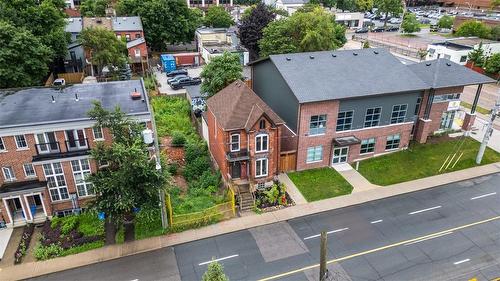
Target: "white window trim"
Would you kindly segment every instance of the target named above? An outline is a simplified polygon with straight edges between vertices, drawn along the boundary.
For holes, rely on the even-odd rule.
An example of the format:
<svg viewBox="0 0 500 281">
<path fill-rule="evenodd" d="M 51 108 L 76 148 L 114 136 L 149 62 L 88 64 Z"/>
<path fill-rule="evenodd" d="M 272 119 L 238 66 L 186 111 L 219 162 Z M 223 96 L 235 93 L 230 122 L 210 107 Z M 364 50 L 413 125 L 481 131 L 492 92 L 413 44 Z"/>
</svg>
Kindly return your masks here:
<svg viewBox="0 0 500 281">
<path fill-rule="evenodd" d="M 316 115 L 311 115 L 309 119 L 309 122 L 308 135 L 306 135 L 312 137 L 317 136 L 322 136 L 326 134 L 327 126 L 327 122 L 328 122 L 327 118 L 327 114 L 318 114 Z M 321 133 L 311 134 L 311 118 L 314 116 L 318 116 L 319 119 L 319 115 L 320 116 L 324 115 L 325 117 L 325 126 L 323 127 L 321 127 L 325 129 L 325 132 Z M 318 121 L 317 121 L 318 123 L 320 122 Z"/>
<path fill-rule="evenodd" d="M 79 198 L 93 197 L 96 194 L 89 194 L 88 189 L 88 185 L 90 184 L 91 186 L 91 183 L 86 181 L 84 177 L 83 181 L 83 183 L 87 195 L 80 195 L 78 188 L 78 184 L 76 180 L 75 174 L 80 174 L 84 176 L 84 171 L 88 171 L 82 168 L 82 164 L 81 161 L 86 160 L 88 161 L 89 167 L 88 172 L 92 174 L 91 168 L 91 164 L 89 160 L 90 159 L 77 159 L 79 160 L 74 160 L 70 161 L 71 168 L 75 185 L 75 188 Z M 80 171 L 74 171 L 73 169 L 73 165 L 72 163 L 73 161 L 77 161 L 79 166 Z"/>
<path fill-rule="evenodd" d="M 380 106 L 374 106 L 376 107 L 371 107 L 366 109 L 365 114 L 364 120 L 363 123 L 363 128 L 371 128 L 380 127 L 380 125 L 382 118 L 383 114 L 382 116 L 383 108 Z M 372 126 L 366 127 L 365 125 L 367 121 L 366 122 L 366 118 L 368 114 L 368 110 L 371 109 L 378 109 L 376 108 L 380 108 L 379 117 L 378 121 L 376 126 Z M 372 120 L 369 122 L 373 122 L 373 118 Z M 403 123 L 399 123 L 397 124 L 401 124 Z M 343 132 L 345 132 L 344 130 Z"/>
<path fill-rule="evenodd" d="M 99 126 L 98 129 L 100 130 L 102 137 L 100 138 L 96 138 L 95 133 L 95 131 L 93 131 L 97 128 L 96 127 L 92 127 L 92 132 L 94 140 L 95 141 L 101 141 L 105 140 L 104 135 L 104 133 L 102 127 Z"/>
<path fill-rule="evenodd" d="M 236 152 L 241 150 L 241 137 L 239 133 L 234 133 L 230 135 L 230 151 L 232 152 Z M 238 142 L 237 140 L 238 148 L 239 149 L 233 149 L 233 144 L 235 144 L 236 143 L 232 141 L 233 136 L 238 136 Z"/>
<path fill-rule="evenodd" d="M 309 164 L 321 162 L 323 161 L 323 146 L 321 145 L 316 146 L 308 147 L 306 150 L 306 164 Z M 309 148 L 313 148 L 315 151 L 315 155 L 316 153 L 316 149 L 319 147 L 321 147 L 321 159 L 319 160 L 307 161 L 308 152 Z"/>
<path fill-rule="evenodd" d="M 3 176 L 5 180 L 5 182 L 13 182 L 17 180 L 13 169 L 12 166 L 5 166 L 1 168 L 3 169 L 2 170 Z M 11 173 L 12 178 L 7 178 L 6 172 L 5 174 L 6 169 L 10 169 L 9 172 L 10 173 Z"/>
<path fill-rule="evenodd" d="M 0 149 L 0 153 L 7 152 L 7 147 L 6 149 L 5 143 L 3 137 L 0 137 L 0 143 L 2 143 L 3 147 L 3 149 Z"/>
<path fill-rule="evenodd" d="M 36 171 L 33 164 L 31 163 L 25 163 L 24 165 L 23 163 L 23 167 L 24 173 L 26 178 L 35 178 L 37 177 L 36 172 Z M 34 175 L 28 175 L 26 171 L 25 165 L 31 165 L 33 169 L 34 173 Z"/>
<path fill-rule="evenodd" d="M 391 118 L 390 119 L 390 124 L 400 124 L 405 122 L 407 114 L 408 114 L 408 104 L 396 104 L 392 106 Z M 394 118 L 398 119 L 401 117 L 392 117 L 393 112 L 394 114 L 394 109 L 397 105 L 398 106 L 401 108 L 401 106 L 406 106 L 406 109 L 404 111 L 405 113 L 403 117 L 403 121 L 402 122 L 398 122 L 392 123 L 392 122 Z M 402 111 L 400 110 L 402 109 L 398 110 L 398 113 Z"/>
<path fill-rule="evenodd" d="M 54 162 L 52 163 L 47 163 L 47 165 L 50 165 L 52 171 L 52 175 L 47 175 L 45 172 L 45 168 L 43 167 L 45 179 L 46 179 L 46 181 L 48 176 L 56 178 L 55 179 L 56 187 L 49 187 L 47 184 L 47 188 L 49 191 L 48 195 L 52 203 L 53 202 L 62 202 L 71 200 L 71 198 L 68 187 L 66 178 L 64 174 L 64 168 L 62 163 L 60 162 Z M 59 186 L 57 182 L 57 177 L 58 175 L 62 175 L 64 179 L 65 185 L 63 186 Z M 58 200 L 53 200 L 50 191 L 52 190 L 57 190 L 60 199 Z M 68 194 L 68 198 L 62 199 L 61 193 L 60 190 L 65 187 Z M 57 164 L 56 163 L 60 164 L 62 171 L 62 173 L 56 173 L 55 171 L 54 164 Z"/>
<path fill-rule="evenodd" d="M 16 142 L 16 147 L 18 151 L 27 150 L 29 150 L 29 147 L 27 139 L 25 134 L 21 134 L 19 135 L 15 135 L 14 138 L 15 144 Z M 19 147 L 18 144 L 16 136 L 23 136 L 26 143 L 26 147 Z"/>
<path fill-rule="evenodd" d="M 361 153 L 361 149 L 362 143 L 360 143 L 360 154 L 358 155 L 363 155 L 374 154 L 375 152 L 376 147 L 376 143 L 377 139 L 375 138 L 369 138 L 365 140 L 369 140 L 372 139 L 374 140 L 373 145 L 374 145 L 373 147 L 373 151 L 369 152 L 367 152 Z M 369 142 L 366 144 L 370 144 Z"/>
<path fill-rule="evenodd" d="M 339 110 L 337 114 L 337 119 L 335 121 L 335 132 L 343 133 L 346 132 L 353 130 L 354 120 L 354 118 L 355 110 L 353 109 L 349 110 L 347 110 L 341 111 Z M 352 112 L 351 121 L 350 125 L 351 129 L 347 130 L 337 130 L 338 122 L 338 115 L 341 113 L 346 113 L 348 112 Z M 342 125 L 345 126 L 345 123 Z M 345 120 L 345 117 L 344 118 Z"/>
<path fill-rule="evenodd" d="M 255 152 L 257 153 L 268 152 L 269 150 L 269 135 L 267 134 L 258 134 L 255 138 Z M 266 150 L 257 150 L 257 139 L 259 138 L 263 139 L 265 136 L 267 141 L 266 140 L 267 145 L 266 146 Z M 263 146 L 262 144 L 261 147 Z"/>
<path fill-rule="evenodd" d="M 268 176 L 269 161 L 268 158 L 257 158 L 255 161 L 255 177 L 257 178 L 264 177 Z M 261 161 L 262 161 L 264 160 L 265 160 L 266 166 L 266 173 L 264 174 L 257 175 L 257 161 Z M 262 162 L 261 163 L 261 170 L 263 166 L 262 167 Z"/>
</svg>

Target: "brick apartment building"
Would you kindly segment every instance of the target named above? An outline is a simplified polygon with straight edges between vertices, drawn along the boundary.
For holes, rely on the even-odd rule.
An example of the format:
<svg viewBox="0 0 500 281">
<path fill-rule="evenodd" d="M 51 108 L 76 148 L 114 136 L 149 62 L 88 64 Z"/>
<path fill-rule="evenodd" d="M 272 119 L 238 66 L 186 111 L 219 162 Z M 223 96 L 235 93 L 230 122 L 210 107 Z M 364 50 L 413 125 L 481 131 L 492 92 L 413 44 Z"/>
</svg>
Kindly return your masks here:
<svg viewBox="0 0 500 281">
<path fill-rule="evenodd" d="M 240 189 L 248 186 L 252 190 L 258 186 L 269 186 L 279 172 L 280 139 L 284 121 L 270 108 L 243 82 L 239 80 L 234 82 L 207 100 L 207 122 L 210 151 L 218 166 L 225 181 L 238 185 Z"/>
<path fill-rule="evenodd" d="M 147 99 L 142 80 L 133 80 L 94 84 L 79 84 L 60 89 L 52 88 L 37 88 L 6 90 L 0 90 L 0 221 L 4 221 L 9 226 L 18 226 L 30 222 L 42 221 L 55 215 L 64 215 L 85 207 L 86 202 L 94 195 L 91 183 L 85 181 L 85 175 L 96 171 L 98 165 L 89 157 L 90 150 L 98 142 L 112 142 L 111 136 L 106 128 L 94 127 L 94 121 L 90 120 L 86 113 L 93 107 L 92 102 L 96 100 L 109 110 L 113 110 L 117 105 L 130 117 L 149 126 L 150 116 L 147 103 Z M 142 95 L 142 99 L 131 99 L 131 93 L 137 92 Z"/>
<path fill-rule="evenodd" d="M 188 7 L 194 8 L 195 7 L 203 9 L 207 9 L 212 6 L 222 6 L 226 8 L 230 8 L 233 7 L 233 0 L 186 0 L 187 2 Z"/>
<path fill-rule="evenodd" d="M 454 119 L 460 104 L 459 98 L 465 85 L 479 85 L 471 114 L 465 115 L 464 128 L 469 129 L 474 120 L 476 107 L 482 84 L 496 82 L 491 79 L 445 59 L 424 62 L 406 66 L 384 49 L 363 49 L 361 50 L 331 51 L 276 55 L 251 63 L 253 91 L 283 119 L 290 130 L 281 134 L 288 136 L 281 139 L 282 154 L 280 162 L 284 162 L 286 155 L 294 154 L 292 164 L 279 170 L 302 170 L 355 161 L 407 148 L 411 139 L 424 143 L 434 132 L 452 129 Z"/>
</svg>

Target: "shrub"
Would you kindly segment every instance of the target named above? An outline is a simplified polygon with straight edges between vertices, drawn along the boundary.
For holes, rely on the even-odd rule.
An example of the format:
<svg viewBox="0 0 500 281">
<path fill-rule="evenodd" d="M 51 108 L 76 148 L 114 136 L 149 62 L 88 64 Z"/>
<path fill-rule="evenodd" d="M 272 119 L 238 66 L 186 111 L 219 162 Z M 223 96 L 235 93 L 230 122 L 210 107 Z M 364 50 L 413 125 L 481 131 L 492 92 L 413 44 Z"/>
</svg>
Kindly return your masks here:
<svg viewBox="0 0 500 281">
<path fill-rule="evenodd" d="M 167 167 L 167 171 L 172 175 L 176 175 L 179 167 L 180 166 L 176 163 L 174 162 L 170 164 Z"/>
<path fill-rule="evenodd" d="M 224 273 L 224 270 L 222 265 L 216 261 L 212 261 L 208 266 L 207 270 L 202 277 L 202 281 L 229 281 L 229 280 Z"/>
<path fill-rule="evenodd" d="M 104 234 L 104 223 L 101 221 L 97 219 L 97 212 L 93 211 L 86 211 L 78 216 L 79 221 L 77 229 L 80 232 L 85 236 L 89 236 L 102 235 Z"/>
<path fill-rule="evenodd" d="M 186 138 L 182 132 L 176 131 L 172 133 L 172 143 L 171 141 L 172 146 L 176 147 L 180 147 L 184 146 L 186 142 Z"/>
<path fill-rule="evenodd" d="M 191 141 L 186 144 L 185 149 L 185 158 L 187 163 L 194 161 L 197 158 L 203 156 L 209 156 L 208 152 L 208 148 L 205 142 L 201 141 Z"/>
<path fill-rule="evenodd" d="M 189 182 L 196 180 L 206 171 L 210 171 L 211 167 L 210 164 L 210 160 L 208 156 L 200 156 L 193 161 L 187 162 L 187 163 L 184 169 L 183 174 L 186 180 Z"/>
<path fill-rule="evenodd" d="M 274 204 L 277 200 L 279 196 L 280 192 L 280 191 L 277 184 L 273 184 L 273 185 L 269 190 L 263 191 L 266 197 L 265 197 L 267 202 L 271 204 Z"/>
<path fill-rule="evenodd" d="M 482 38 L 488 38 L 490 35 L 490 28 L 481 22 L 472 20 L 468 21 L 466 21 L 459 26 L 456 31 L 456 35 L 459 36 L 467 37 L 472 36 L 476 36 Z"/>
<path fill-rule="evenodd" d="M 27 249 L 29 248 L 30 242 L 31 241 L 34 230 L 34 226 L 33 224 L 29 224 L 24 227 L 20 242 L 16 251 L 14 255 L 15 260 L 14 261 L 15 264 L 21 263 L 22 259 L 22 258 L 26 253 Z"/>
<path fill-rule="evenodd" d="M 151 102 L 154 112 L 159 137 L 171 135 L 176 131 L 182 132 L 188 139 L 195 138 L 196 134 L 195 130 L 191 122 L 190 114 L 191 108 L 188 101 L 183 98 L 175 98 L 158 96 L 153 98 Z"/>
<path fill-rule="evenodd" d="M 60 256 L 60 255 L 63 251 L 62 247 L 57 244 L 53 244 L 46 246 L 44 246 L 40 244 L 39 244 L 35 247 L 34 251 L 34 255 L 37 260 L 46 260 L 51 258 Z"/>
<path fill-rule="evenodd" d="M 61 232 L 64 236 L 65 235 L 69 234 L 72 230 L 76 229 L 78 222 L 78 216 L 76 215 L 70 215 L 72 216 L 67 216 L 62 219 L 64 220 L 61 220 Z"/>
<path fill-rule="evenodd" d="M 441 17 L 438 22 L 438 26 L 441 28 L 447 29 L 451 29 L 453 25 L 454 18 L 450 16 L 446 15 L 445 15 Z"/>
<path fill-rule="evenodd" d="M 487 59 L 487 60 L 484 66 L 485 66 L 485 71 L 488 73 L 492 74 L 496 74 L 500 73 L 500 53 L 496 53 Z"/>
<path fill-rule="evenodd" d="M 220 185 L 220 181 L 221 177 L 219 170 L 214 173 L 210 170 L 205 170 L 199 178 L 199 179 L 190 183 L 189 186 L 190 189 L 194 188 L 195 190 L 196 188 L 203 189 L 207 189 L 211 192 L 213 193 L 217 191 Z"/>
</svg>

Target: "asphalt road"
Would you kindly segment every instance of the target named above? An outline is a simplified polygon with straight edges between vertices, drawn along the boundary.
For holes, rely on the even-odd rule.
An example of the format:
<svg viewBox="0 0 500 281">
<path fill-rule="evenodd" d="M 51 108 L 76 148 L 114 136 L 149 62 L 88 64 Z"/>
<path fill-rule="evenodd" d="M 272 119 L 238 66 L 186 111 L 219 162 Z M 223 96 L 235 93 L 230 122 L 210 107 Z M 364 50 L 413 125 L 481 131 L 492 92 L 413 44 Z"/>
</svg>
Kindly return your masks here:
<svg viewBox="0 0 500 281">
<path fill-rule="evenodd" d="M 330 280 L 468 280 L 474 277 L 478 280 L 489 280 L 500 276 L 500 174 L 497 174 L 404 195 L 394 197 L 265 226 L 196 241 L 182 245 L 44 276 L 33 280 L 176 280 L 178 276 L 187 281 L 199 280 L 213 258 L 221 261 L 230 280 L 318 280 L 319 244 L 319 233 L 323 230 L 328 231 L 328 252 Z"/>
</svg>

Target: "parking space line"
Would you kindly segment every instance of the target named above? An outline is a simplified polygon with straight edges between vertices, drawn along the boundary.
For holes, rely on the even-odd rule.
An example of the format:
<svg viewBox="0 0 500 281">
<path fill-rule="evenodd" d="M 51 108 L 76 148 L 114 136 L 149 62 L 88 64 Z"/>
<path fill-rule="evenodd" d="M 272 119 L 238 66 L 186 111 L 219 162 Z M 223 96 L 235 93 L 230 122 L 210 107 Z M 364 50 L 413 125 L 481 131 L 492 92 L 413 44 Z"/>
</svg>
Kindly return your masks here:
<svg viewBox="0 0 500 281">
<path fill-rule="evenodd" d="M 338 229 L 326 232 L 328 233 L 326 234 L 330 234 L 339 232 L 344 231 L 350 229 L 348 228 L 341 228 L 343 229 Z M 303 240 L 308 240 L 314 238 L 320 237 L 322 235 L 320 234 L 316 234 L 318 235 L 314 235 L 303 238 Z"/>
<path fill-rule="evenodd" d="M 221 258 L 210 260 L 212 261 L 208 261 L 200 263 L 199 262 L 199 266 L 200 266 L 212 263 L 213 262 L 218 261 L 216 262 L 232 258 L 240 256 L 237 254 L 234 255 L 233 255 Z"/>
<path fill-rule="evenodd" d="M 458 265 L 462 263 L 470 261 L 470 259 L 465 259 L 463 260 L 452 263 L 455 265 Z"/>
<path fill-rule="evenodd" d="M 381 219 L 379 220 L 378 220 L 370 222 L 372 224 L 376 224 L 384 221 Z"/>
<path fill-rule="evenodd" d="M 438 206 L 437 206 L 425 209 L 419 210 L 409 213 L 409 215 L 412 215 L 428 211 L 441 208 L 442 206 L 440 205 Z"/>
<path fill-rule="evenodd" d="M 498 192 L 494 192 L 486 194 L 485 194 L 478 196 L 470 198 L 470 200 L 474 200 L 490 196 L 498 194 L 496 193 Z"/>
</svg>

